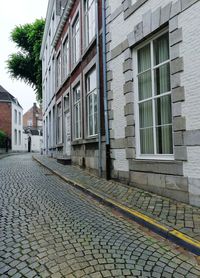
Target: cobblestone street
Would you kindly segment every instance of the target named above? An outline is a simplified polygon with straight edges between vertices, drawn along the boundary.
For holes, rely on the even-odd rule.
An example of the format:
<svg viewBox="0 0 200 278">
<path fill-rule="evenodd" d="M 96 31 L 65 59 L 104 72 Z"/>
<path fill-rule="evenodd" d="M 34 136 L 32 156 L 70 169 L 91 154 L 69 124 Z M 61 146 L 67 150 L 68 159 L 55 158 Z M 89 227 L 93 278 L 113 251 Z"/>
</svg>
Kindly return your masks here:
<svg viewBox="0 0 200 278">
<path fill-rule="evenodd" d="M 25 154 L 0 159 L 0 277 L 75 277 L 91 277 L 95 278 L 108 277 L 177 277 L 196 278 L 200 277 L 200 267 L 197 263 L 197 258 L 173 244 L 151 233 L 133 222 L 128 221 L 82 193 L 53 175 L 47 170 L 33 161 L 31 155 Z"/>
</svg>

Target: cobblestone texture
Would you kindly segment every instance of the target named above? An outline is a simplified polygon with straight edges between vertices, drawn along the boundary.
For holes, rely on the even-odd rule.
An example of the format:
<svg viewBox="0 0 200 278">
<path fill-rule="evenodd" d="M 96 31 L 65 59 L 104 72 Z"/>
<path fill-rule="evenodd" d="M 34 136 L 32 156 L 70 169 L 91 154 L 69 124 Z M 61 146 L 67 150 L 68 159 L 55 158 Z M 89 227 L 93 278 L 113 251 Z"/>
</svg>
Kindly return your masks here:
<svg viewBox="0 0 200 278">
<path fill-rule="evenodd" d="M 183 253 L 174 245 L 158 237 L 154 237 L 136 224 L 130 223 L 85 195 L 55 176 L 32 160 L 30 155 L 20 155 L 5 158 L 0 160 L 0 231 L 1 238 L 0 245 L 0 277 L 69 277 L 91 277 L 95 278 L 110 277 L 184 277 L 200 278 L 200 268 L 195 257 L 188 253 Z"/>
<path fill-rule="evenodd" d="M 146 215 L 152 217 L 159 222 L 167 226 L 177 230 L 195 239 L 200 241 L 200 208 L 195 207 L 160 196 L 137 188 L 129 187 L 120 183 L 113 181 L 107 181 L 91 175 L 85 171 L 77 167 L 71 166 L 64 166 L 57 163 L 55 159 L 49 158 L 46 156 L 42 156 L 38 155 L 37 158 L 42 162 L 52 169 L 58 171 L 63 175 L 75 181 L 83 184 L 86 188 L 90 188 L 94 189 L 98 192 L 110 198 L 114 199 L 130 208 L 136 209 Z"/>
</svg>

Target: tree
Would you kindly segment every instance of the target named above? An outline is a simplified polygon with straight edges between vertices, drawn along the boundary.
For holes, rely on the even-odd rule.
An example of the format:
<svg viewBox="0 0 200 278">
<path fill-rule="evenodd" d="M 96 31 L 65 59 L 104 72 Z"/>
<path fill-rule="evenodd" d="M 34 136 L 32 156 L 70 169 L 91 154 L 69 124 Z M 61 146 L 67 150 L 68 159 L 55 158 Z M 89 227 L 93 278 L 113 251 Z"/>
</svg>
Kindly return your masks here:
<svg viewBox="0 0 200 278">
<path fill-rule="evenodd" d="M 40 54 L 40 51 L 44 29 L 45 23 L 44 19 L 38 19 L 31 24 L 20 25 L 15 27 L 11 33 L 11 37 L 12 41 L 16 44 L 19 50 L 18 52 L 10 55 L 7 63 L 8 71 L 13 79 L 22 80 L 26 83 L 30 85 L 34 89 L 38 101 L 42 101 L 42 64 L 39 58 Z"/>
</svg>

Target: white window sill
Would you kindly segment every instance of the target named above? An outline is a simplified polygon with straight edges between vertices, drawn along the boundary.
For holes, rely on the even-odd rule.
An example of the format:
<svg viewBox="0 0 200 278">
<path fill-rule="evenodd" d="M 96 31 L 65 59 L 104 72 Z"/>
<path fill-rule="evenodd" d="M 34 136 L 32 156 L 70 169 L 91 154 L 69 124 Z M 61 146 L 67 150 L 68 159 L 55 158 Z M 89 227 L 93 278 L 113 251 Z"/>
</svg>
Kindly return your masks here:
<svg viewBox="0 0 200 278">
<path fill-rule="evenodd" d="M 153 160 L 158 161 L 156 160 L 163 161 L 174 161 L 175 159 L 174 160 L 174 155 L 162 155 L 164 156 L 160 155 L 153 155 L 151 156 L 147 155 L 148 156 L 143 155 L 140 155 L 136 156 L 136 159 L 139 160 Z"/>
</svg>

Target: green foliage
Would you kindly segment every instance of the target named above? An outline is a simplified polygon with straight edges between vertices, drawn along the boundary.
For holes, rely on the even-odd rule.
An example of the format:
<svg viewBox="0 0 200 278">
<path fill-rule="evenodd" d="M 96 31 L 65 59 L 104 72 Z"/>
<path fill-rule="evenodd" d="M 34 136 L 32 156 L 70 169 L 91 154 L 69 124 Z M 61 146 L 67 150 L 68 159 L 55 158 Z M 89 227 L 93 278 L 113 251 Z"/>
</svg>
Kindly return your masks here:
<svg viewBox="0 0 200 278">
<path fill-rule="evenodd" d="M 16 44 L 19 50 L 18 52 L 10 55 L 7 64 L 8 70 L 11 76 L 12 77 L 19 80 L 23 80 L 27 84 L 28 84 L 35 90 L 38 102 L 42 100 L 42 64 L 39 58 L 40 54 L 40 51 L 44 29 L 45 23 L 44 19 L 37 19 L 34 23 L 16 26 L 11 33 L 11 37 L 12 41 Z"/>
<path fill-rule="evenodd" d="M 5 146 L 5 142 L 6 136 L 5 132 L 4 132 L 0 130 L 0 148 L 4 148 Z"/>
</svg>

